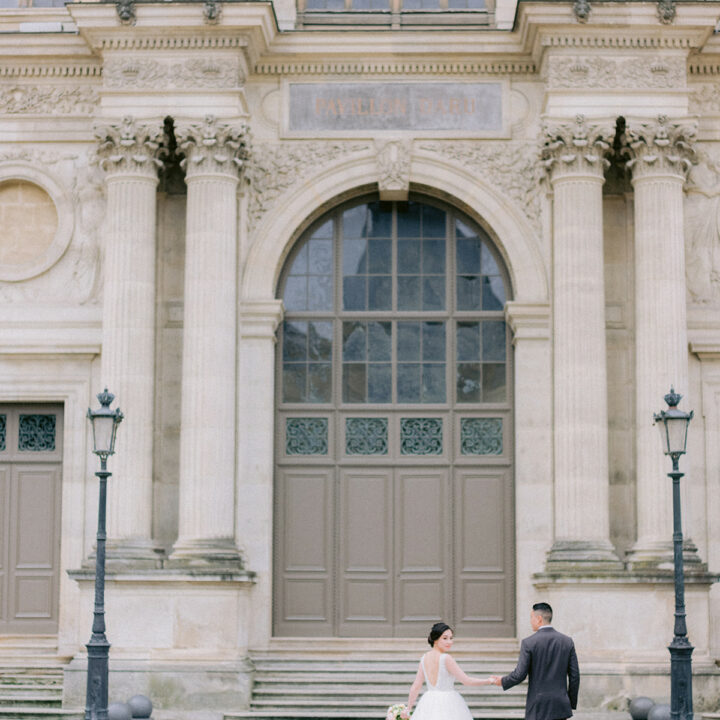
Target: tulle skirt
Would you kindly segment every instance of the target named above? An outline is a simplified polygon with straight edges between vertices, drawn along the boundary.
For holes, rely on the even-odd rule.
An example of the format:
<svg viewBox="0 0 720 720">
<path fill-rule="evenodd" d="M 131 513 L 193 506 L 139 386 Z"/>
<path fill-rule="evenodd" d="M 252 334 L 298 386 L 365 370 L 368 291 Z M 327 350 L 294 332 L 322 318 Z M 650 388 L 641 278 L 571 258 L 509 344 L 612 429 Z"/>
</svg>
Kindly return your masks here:
<svg viewBox="0 0 720 720">
<path fill-rule="evenodd" d="M 412 716 L 412 720 L 472 720 L 472 716 L 464 699 L 457 691 L 442 691 L 429 689 L 421 697 Z"/>
</svg>

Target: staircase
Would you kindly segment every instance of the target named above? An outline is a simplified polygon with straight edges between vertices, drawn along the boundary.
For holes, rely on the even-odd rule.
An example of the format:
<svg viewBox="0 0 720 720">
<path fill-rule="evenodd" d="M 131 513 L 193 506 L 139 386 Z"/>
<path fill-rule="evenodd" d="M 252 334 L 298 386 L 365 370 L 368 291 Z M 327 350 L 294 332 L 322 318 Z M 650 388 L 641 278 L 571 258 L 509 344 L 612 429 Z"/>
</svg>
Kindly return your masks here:
<svg viewBox="0 0 720 720">
<path fill-rule="evenodd" d="M 419 645 L 415 653 L 391 640 L 389 645 L 371 652 L 361 649 L 333 652 L 332 643 L 322 652 L 312 640 L 313 650 L 275 646 L 268 652 L 251 654 L 256 668 L 249 710 L 224 713 L 224 720 L 282 720 L 312 718 L 332 718 L 336 720 L 384 720 L 388 705 L 406 702 L 409 689 L 417 671 L 419 658 L 428 647 Z M 457 642 L 452 654 L 468 674 L 483 677 L 493 674 L 504 674 L 514 667 L 517 657 L 517 642 L 504 640 L 461 645 Z M 456 685 L 468 702 L 473 718 L 484 720 L 521 720 L 524 716 L 525 690 L 522 686 L 505 692 L 494 686 L 469 687 Z"/>
<path fill-rule="evenodd" d="M 58 666 L 12 666 L 0 665 L 0 720 L 75 720 L 81 717 L 78 713 L 62 709 L 63 669 Z"/>
</svg>

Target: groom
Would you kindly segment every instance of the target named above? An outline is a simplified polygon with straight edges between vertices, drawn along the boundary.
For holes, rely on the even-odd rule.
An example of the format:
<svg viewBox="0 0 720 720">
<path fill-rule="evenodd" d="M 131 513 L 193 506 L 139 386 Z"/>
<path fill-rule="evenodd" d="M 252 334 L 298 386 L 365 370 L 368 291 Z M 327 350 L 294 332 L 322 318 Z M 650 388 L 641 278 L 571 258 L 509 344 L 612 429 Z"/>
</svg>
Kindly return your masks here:
<svg viewBox="0 0 720 720">
<path fill-rule="evenodd" d="M 522 640 L 518 664 L 512 672 L 504 677 L 491 676 L 490 681 L 506 690 L 520 683 L 529 675 L 529 685 L 527 694 L 525 720 L 565 720 L 573 715 L 572 709 L 576 709 L 580 677 L 578 663 L 573 641 L 570 637 L 558 632 L 551 626 L 552 616 L 552 609 L 549 604 L 542 602 L 533 605 L 530 620 L 534 634 Z"/>
</svg>

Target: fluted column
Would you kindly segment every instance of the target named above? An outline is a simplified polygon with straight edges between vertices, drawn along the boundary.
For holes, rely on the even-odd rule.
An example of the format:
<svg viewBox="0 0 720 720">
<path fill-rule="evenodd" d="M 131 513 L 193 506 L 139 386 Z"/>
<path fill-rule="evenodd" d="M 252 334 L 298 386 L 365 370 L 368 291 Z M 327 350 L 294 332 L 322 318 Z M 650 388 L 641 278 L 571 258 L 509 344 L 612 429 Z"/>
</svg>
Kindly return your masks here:
<svg viewBox="0 0 720 720">
<path fill-rule="evenodd" d="M 624 140 L 634 190 L 635 222 L 636 467 L 637 541 L 628 558 L 634 568 L 672 567 L 672 492 L 666 480 L 669 464 L 663 454 L 657 429 L 653 427 L 653 414 L 663 407 L 663 397 L 671 385 L 686 398 L 688 393 L 688 361 L 685 260 L 683 219 L 683 187 L 693 156 L 694 129 L 691 125 L 671 122 L 663 116 L 652 122 L 629 122 Z"/>
<path fill-rule="evenodd" d="M 548 127 L 542 156 L 553 190 L 553 351 L 554 489 L 554 543 L 547 557 L 546 570 L 618 570 L 621 566 L 609 540 L 608 489 L 608 437 L 602 191 L 609 141 L 614 135 L 612 126 L 589 124 L 581 115 L 575 122 Z"/>
<path fill-rule="evenodd" d="M 126 419 L 118 436 L 116 453 L 110 461 L 113 478 L 108 487 L 108 561 L 125 560 L 152 563 L 157 556 L 152 539 L 153 421 L 154 406 L 156 267 L 156 197 L 158 160 L 157 154 L 161 137 L 161 126 L 141 125 L 126 117 L 119 123 L 96 129 L 100 162 L 106 173 L 107 198 L 103 287 L 103 335 L 100 388 L 107 387 L 114 393 Z"/>
<path fill-rule="evenodd" d="M 187 205 L 180 455 L 179 510 L 179 534 L 171 558 L 177 561 L 203 564 L 209 562 L 240 562 L 234 535 L 235 513 L 237 322 L 237 190 L 245 145 L 245 128 L 225 125 L 208 116 L 204 122 L 179 126 L 176 133 L 179 147 L 186 156 L 184 163 L 188 196 Z"/>
</svg>

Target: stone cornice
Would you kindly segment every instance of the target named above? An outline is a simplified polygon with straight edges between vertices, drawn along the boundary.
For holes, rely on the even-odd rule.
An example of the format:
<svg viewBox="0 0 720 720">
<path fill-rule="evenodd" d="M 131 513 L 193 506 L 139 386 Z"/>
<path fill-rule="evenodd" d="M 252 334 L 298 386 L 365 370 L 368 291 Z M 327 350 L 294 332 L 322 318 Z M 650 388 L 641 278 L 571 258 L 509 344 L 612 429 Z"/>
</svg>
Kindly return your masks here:
<svg viewBox="0 0 720 720">
<path fill-rule="evenodd" d="M 23 63 L 17 62 L 12 64 L 0 64 L 0 79 L 12 78 L 10 79 L 29 78 L 33 79 L 42 78 L 63 79 L 68 78 L 75 79 L 100 78 L 102 71 L 100 62 L 92 63 Z"/>
</svg>

